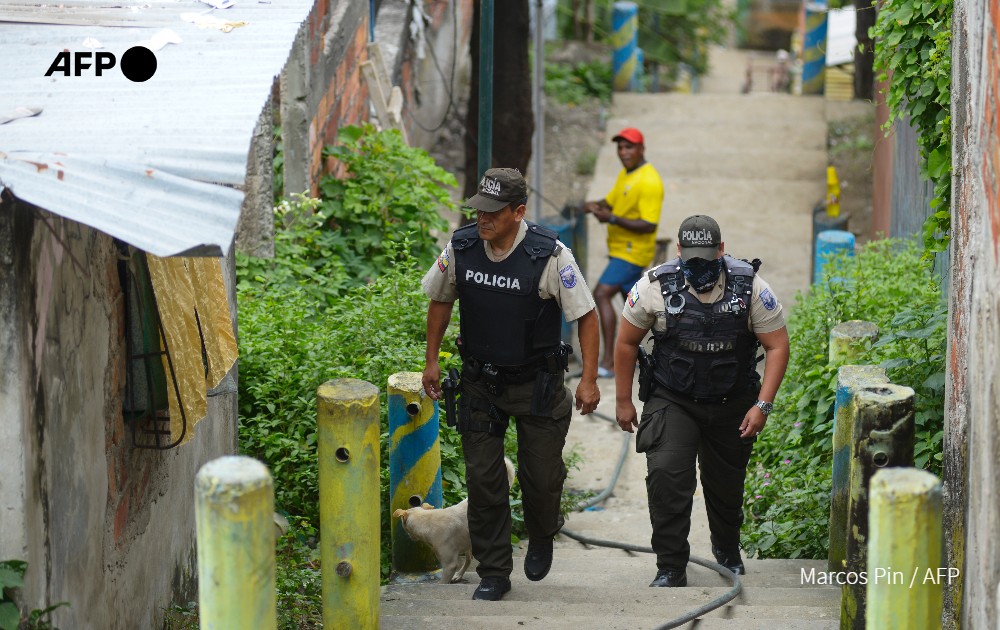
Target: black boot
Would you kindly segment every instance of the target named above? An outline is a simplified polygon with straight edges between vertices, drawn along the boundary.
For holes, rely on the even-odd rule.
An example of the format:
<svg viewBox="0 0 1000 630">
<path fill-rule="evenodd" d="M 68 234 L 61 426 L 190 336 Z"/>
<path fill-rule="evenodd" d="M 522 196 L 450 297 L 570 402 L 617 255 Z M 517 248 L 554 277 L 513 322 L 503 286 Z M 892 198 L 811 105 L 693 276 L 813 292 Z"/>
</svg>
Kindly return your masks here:
<svg viewBox="0 0 1000 630">
<path fill-rule="evenodd" d="M 552 539 L 542 540 L 529 539 L 528 548 L 524 563 L 524 571 L 527 578 L 532 581 L 539 581 L 546 577 L 551 567 L 553 555 L 553 543 Z"/>
<path fill-rule="evenodd" d="M 687 580 L 686 571 L 682 570 L 678 571 L 674 570 L 660 569 L 649 587 L 683 587 L 687 585 Z"/>
<path fill-rule="evenodd" d="M 499 601 L 511 588 L 511 582 L 507 577 L 499 576 L 487 576 L 482 578 L 481 582 L 475 591 L 472 599 L 476 600 Z"/>
<path fill-rule="evenodd" d="M 712 544 L 712 552 L 717 562 L 737 575 L 743 575 L 746 573 L 744 564 L 742 560 L 741 555 L 738 549 L 732 550 L 725 550 Z"/>
</svg>

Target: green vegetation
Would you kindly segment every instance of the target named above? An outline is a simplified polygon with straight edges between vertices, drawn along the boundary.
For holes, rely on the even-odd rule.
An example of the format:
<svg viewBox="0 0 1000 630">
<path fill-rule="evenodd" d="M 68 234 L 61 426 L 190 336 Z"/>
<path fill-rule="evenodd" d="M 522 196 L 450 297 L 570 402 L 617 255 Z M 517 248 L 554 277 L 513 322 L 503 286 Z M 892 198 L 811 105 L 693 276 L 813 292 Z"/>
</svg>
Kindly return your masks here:
<svg viewBox="0 0 1000 630">
<path fill-rule="evenodd" d="M 889 81 L 885 99 L 890 113 L 884 128 L 887 135 L 895 121 L 908 119 L 916 131 L 921 161 L 921 174 L 934 184 L 934 198 L 931 202 L 932 215 L 925 221 L 923 232 L 924 245 L 928 255 L 946 250 L 949 241 L 951 189 L 951 113 L 950 109 L 952 0 L 887 0 L 879 4 L 877 22 L 871 33 L 875 43 L 875 68 L 881 81 Z"/>
<path fill-rule="evenodd" d="M 33 609 L 23 621 L 15 597 L 15 591 L 23 586 L 24 575 L 28 566 L 26 562 L 17 560 L 0 561 L 0 630 L 58 630 L 48 619 L 52 611 L 64 606 L 69 606 L 69 602 L 61 602 L 42 609 Z"/>
<path fill-rule="evenodd" d="M 884 366 L 891 382 L 915 389 L 916 428 L 915 465 L 941 475 L 947 310 L 939 281 L 917 243 L 889 239 L 868 243 L 852 258 L 837 256 L 826 267 L 823 280 L 799 299 L 788 323 L 792 352 L 786 377 L 765 430 L 759 438 L 747 480 L 743 542 L 748 554 L 760 557 L 823 558 L 827 554 L 832 458 L 832 432 L 838 366 L 828 364 L 829 331 L 841 321 L 867 320 L 876 324 L 882 336 L 856 363 Z"/>
<path fill-rule="evenodd" d="M 578 105 L 594 97 L 605 103 L 611 102 L 612 84 L 612 73 L 610 63 L 597 61 L 586 63 L 579 63 L 574 65 L 558 63 L 545 63 L 545 94 L 564 104 Z"/>
</svg>

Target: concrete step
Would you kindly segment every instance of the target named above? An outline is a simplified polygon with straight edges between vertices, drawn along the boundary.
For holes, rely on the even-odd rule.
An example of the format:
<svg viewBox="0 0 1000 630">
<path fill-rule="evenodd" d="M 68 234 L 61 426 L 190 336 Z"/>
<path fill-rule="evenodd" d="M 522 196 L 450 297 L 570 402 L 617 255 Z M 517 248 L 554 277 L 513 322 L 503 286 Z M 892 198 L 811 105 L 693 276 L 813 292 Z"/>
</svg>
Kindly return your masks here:
<svg viewBox="0 0 1000 630">
<path fill-rule="evenodd" d="M 645 628 L 655 628 L 687 612 L 681 610 L 673 617 L 662 617 L 614 615 L 606 615 L 599 617 L 568 614 L 559 617 L 523 614 L 510 616 L 491 615 L 473 616 L 435 616 L 431 615 L 391 616 L 382 615 L 381 626 L 382 630 L 469 630 L 478 629 L 501 630 L 520 630 L 524 628 L 544 628 L 548 630 L 639 630 Z M 760 619 L 745 618 L 729 619 L 714 617 L 704 617 L 679 627 L 683 630 L 836 630 L 840 623 L 835 619 L 821 619 L 817 618 L 778 620 L 770 618 Z"/>
<path fill-rule="evenodd" d="M 819 180 L 825 184 L 827 160 L 826 150 L 785 147 L 757 147 L 749 148 L 731 147 L 689 146 L 677 145 L 670 147 L 650 148 L 646 153 L 646 159 L 653 164 L 665 179 L 710 177 L 719 184 L 726 180 L 806 180 Z"/>
<path fill-rule="evenodd" d="M 660 589 L 648 587 L 648 579 L 638 585 L 625 585 L 583 575 L 572 585 L 543 582 L 531 583 L 521 575 L 513 574 L 512 590 L 503 597 L 502 605 L 517 608 L 530 602 L 544 606 L 553 602 L 599 606 L 616 606 L 645 608 L 663 606 L 686 606 L 695 608 L 723 595 L 731 588 L 727 586 L 689 586 L 684 588 Z M 835 604 L 839 606 L 840 587 L 819 586 L 811 587 L 776 587 L 746 587 L 732 603 L 736 606 L 749 606 L 769 608 L 780 608 L 790 606 L 827 608 Z M 400 584 L 383 586 L 383 601 L 447 602 L 444 607 L 470 599 L 479 581 L 472 575 L 467 584 Z"/>
<path fill-rule="evenodd" d="M 686 121 L 692 124 L 710 124 L 716 121 L 732 124 L 735 111 L 739 113 L 738 118 L 748 127 L 778 123 L 801 123 L 811 125 L 825 119 L 825 103 L 823 97 L 796 96 L 785 94 L 742 95 L 738 94 L 648 94 L 614 93 L 614 112 L 629 112 L 628 116 L 615 115 L 608 119 L 608 130 L 613 133 L 615 129 L 615 123 L 622 124 L 632 120 L 652 118 L 662 121 Z"/>
<path fill-rule="evenodd" d="M 658 135 L 664 137 L 663 144 L 652 142 L 646 147 L 646 156 L 660 148 L 678 148 L 697 147 L 723 149 L 735 147 L 762 148 L 773 148 L 790 147 L 826 151 L 827 135 L 827 124 L 822 121 L 810 120 L 792 121 L 785 119 L 767 120 L 751 126 L 734 123 L 730 120 L 713 121 L 708 125 L 692 125 L 689 121 L 681 119 L 670 119 L 657 123 Z M 719 144 L 720 138 L 725 138 L 725 144 Z M 612 134 L 618 129 L 610 128 Z"/>
<path fill-rule="evenodd" d="M 690 587 L 677 589 L 653 589 L 643 586 L 630 588 L 619 583 L 601 581 L 599 585 L 571 587 L 548 583 L 549 577 L 545 583 L 535 584 L 516 578 L 510 591 L 501 602 L 488 603 L 471 600 L 476 584 L 387 586 L 383 588 L 381 603 L 382 628 L 418 627 L 407 624 L 434 620 L 432 627 L 519 627 L 529 620 L 563 624 L 572 620 L 573 625 L 548 626 L 580 629 L 618 627 L 654 627 L 698 608 L 725 594 L 729 588 Z M 839 613 L 840 590 L 828 587 L 805 588 L 747 587 L 735 599 L 726 605 L 703 615 L 704 621 L 741 622 L 744 628 L 826 627 L 809 624 L 828 622 L 836 623 Z M 496 626 L 504 618 L 513 624 Z M 464 620 L 465 626 L 451 625 L 460 619 Z M 737 627 L 723 623 L 715 627 Z M 437 620 L 450 625 L 438 626 Z"/>
</svg>

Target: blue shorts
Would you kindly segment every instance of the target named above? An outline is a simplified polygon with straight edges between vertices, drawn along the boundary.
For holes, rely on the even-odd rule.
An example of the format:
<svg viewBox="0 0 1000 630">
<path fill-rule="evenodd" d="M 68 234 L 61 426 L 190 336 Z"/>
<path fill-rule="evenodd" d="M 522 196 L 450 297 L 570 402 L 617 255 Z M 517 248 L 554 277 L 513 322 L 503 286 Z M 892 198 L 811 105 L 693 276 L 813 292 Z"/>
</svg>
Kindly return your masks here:
<svg viewBox="0 0 1000 630">
<path fill-rule="evenodd" d="M 610 257 L 608 264 L 597 283 L 611 286 L 618 287 L 621 292 L 625 293 L 629 291 L 632 287 L 642 276 L 643 272 L 643 268 L 618 258 Z"/>
</svg>

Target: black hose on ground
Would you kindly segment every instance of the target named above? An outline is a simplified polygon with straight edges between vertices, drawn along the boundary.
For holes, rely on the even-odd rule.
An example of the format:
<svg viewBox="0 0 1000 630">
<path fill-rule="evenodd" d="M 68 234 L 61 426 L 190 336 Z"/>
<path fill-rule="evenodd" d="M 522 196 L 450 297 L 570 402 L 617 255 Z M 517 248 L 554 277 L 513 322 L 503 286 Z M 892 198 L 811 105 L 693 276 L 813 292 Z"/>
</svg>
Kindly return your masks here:
<svg viewBox="0 0 1000 630">
<path fill-rule="evenodd" d="M 724 594 L 699 608 L 692 610 L 657 627 L 653 630 L 667 630 L 678 627 L 725 605 L 737 597 L 742 590 L 742 583 L 738 575 L 718 563 L 691 556 L 688 561 L 713 570 L 731 582 L 732 588 Z M 576 510 L 580 511 L 604 501 L 610 496 L 619 478 L 631 441 L 632 433 L 625 433 L 619 458 L 609 485 L 595 496 L 577 505 Z M 652 548 L 633 544 L 590 538 L 564 528 L 560 529 L 561 534 L 587 545 L 621 549 L 626 551 L 642 553 L 655 553 Z M 617 425 L 617 420 L 595 411 L 590 414 Z"/>
</svg>

